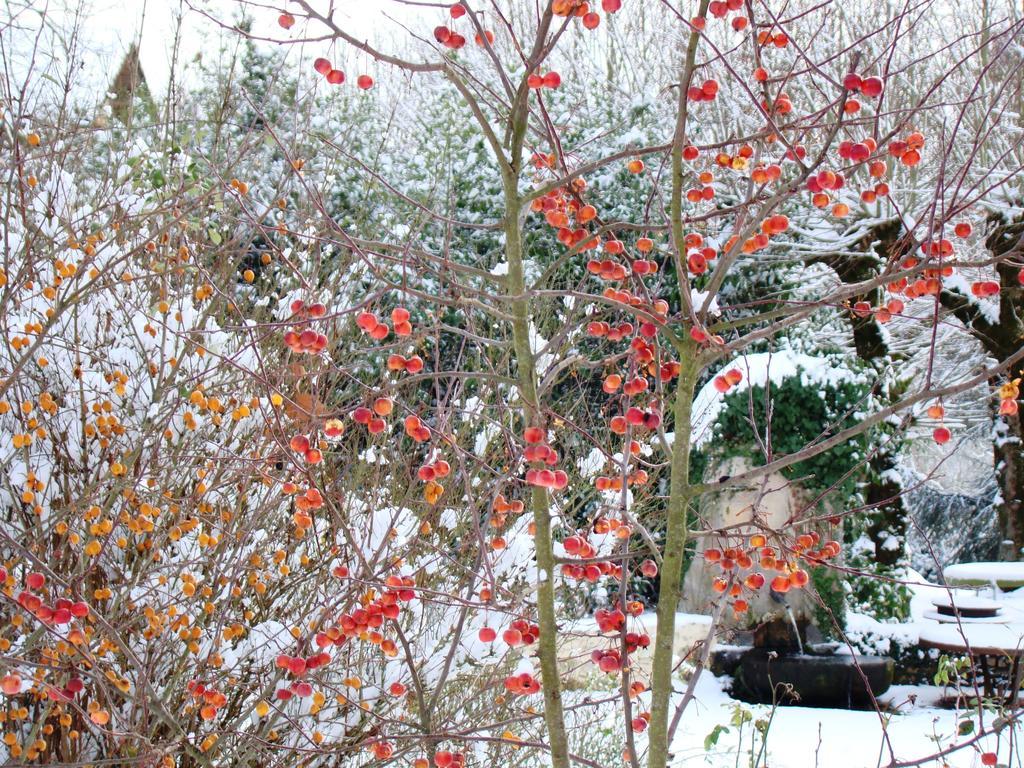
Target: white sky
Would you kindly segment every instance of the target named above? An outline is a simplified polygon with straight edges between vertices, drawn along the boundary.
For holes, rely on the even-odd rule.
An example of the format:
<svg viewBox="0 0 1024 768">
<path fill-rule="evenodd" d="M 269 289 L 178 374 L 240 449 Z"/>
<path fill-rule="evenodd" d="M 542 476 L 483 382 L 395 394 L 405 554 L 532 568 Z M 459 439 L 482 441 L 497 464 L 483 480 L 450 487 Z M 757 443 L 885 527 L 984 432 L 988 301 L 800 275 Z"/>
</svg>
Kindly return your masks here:
<svg viewBox="0 0 1024 768">
<path fill-rule="evenodd" d="M 199 10 L 226 22 L 234 21 L 240 9 L 247 8 L 254 21 L 253 34 L 277 39 L 300 38 L 304 33 L 302 19 L 287 33 L 276 24 L 279 13 L 295 5 L 284 0 L 258 0 L 248 3 L 237 0 L 61 0 L 0 0 L 0 34 L 4 37 L 5 59 L 12 61 L 8 71 L 22 79 L 41 25 L 50 30 L 41 40 L 35 60 L 42 63 L 49 55 L 56 74 L 67 72 L 69 55 L 59 40 L 78 18 L 81 30 L 80 51 L 73 68 L 74 92 L 84 98 L 104 93 L 130 45 L 139 40 L 142 64 L 150 89 L 159 97 L 165 93 L 171 69 L 174 30 L 180 15 L 183 33 L 177 72 L 188 81 L 188 63 L 204 53 L 215 50 L 227 34 Z M 410 11 L 408 6 L 386 0 L 334 0 L 335 18 L 344 29 L 362 39 L 379 40 L 382 35 L 401 34 L 399 25 L 387 22 L 388 15 L 413 20 L 421 34 L 443 20 L 444 12 L 439 9 Z M 332 55 L 329 42 L 306 44 L 306 56 Z M 308 34 L 322 35 L 324 27 L 314 27 Z M 326 9 L 331 0 L 318 0 L 317 5 Z"/>
</svg>

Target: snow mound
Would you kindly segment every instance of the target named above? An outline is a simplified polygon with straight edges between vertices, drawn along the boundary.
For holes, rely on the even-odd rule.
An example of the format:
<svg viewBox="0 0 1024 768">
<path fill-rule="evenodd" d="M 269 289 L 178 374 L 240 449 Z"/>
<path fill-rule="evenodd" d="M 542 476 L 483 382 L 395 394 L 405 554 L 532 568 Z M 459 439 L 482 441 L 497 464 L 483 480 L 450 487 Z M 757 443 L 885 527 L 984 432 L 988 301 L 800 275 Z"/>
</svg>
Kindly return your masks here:
<svg viewBox="0 0 1024 768">
<path fill-rule="evenodd" d="M 788 378 L 799 376 L 805 386 L 828 386 L 861 379 L 861 375 L 831 358 L 813 356 L 789 350 L 741 355 L 723 367 L 722 371 L 734 368 L 743 373 L 743 380 L 733 387 L 728 394 L 745 391 L 751 386 L 765 386 L 768 381 L 777 386 Z M 723 407 L 725 395 L 714 388 L 713 381 L 709 381 L 698 393 L 693 404 L 692 431 L 692 441 L 697 448 L 707 442 L 713 435 L 713 426 Z"/>
</svg>

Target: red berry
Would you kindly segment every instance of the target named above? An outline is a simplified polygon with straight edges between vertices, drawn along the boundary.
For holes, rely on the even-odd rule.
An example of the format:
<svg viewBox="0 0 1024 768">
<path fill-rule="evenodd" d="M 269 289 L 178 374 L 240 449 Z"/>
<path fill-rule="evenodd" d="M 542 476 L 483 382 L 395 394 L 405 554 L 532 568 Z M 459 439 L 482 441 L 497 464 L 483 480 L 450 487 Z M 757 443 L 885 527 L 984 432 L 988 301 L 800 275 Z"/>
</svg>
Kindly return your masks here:
<svg viewBox="0 0 1024 768">
<path fill-rule="evenodd" d="M 873 98 L 878 97 L 883 92 L 883 81 L 877 77 L 870 77 L 862 81 L 861 91 L 867 96 Z"/>
<path fill-rule="evenodd" d="M 528 427 L 524 430 L 523 437 L 524 441 L 529 444 L 538 444 L 543 442 L 545 438 L 545 432 L 542 428 L 536 427 Z"/>
<path fill-rule="evenodd" d="M 523 634 L 518 630 L 510 628 L 504 631 L 502 637 L 505 643 L 512 647 L 516 647 L 523 644 Z"/>
</svg>

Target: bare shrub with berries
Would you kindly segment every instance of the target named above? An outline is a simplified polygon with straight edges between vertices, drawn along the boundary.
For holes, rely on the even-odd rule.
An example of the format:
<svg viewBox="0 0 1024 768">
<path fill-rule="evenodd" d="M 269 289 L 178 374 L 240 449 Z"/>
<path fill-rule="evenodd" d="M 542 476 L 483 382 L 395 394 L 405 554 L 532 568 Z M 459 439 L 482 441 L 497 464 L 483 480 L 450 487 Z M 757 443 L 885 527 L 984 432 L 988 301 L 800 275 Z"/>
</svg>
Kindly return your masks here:
<svg viewBox="0 0 1024 768">
<path fill-rule="evenodd" d="M 893 425 L 926 424 L 938 446 L 957 443 L 951 403 L 973 396 L 1019 426 L 1021 347 L 944 369 L 941 345 L 1008 320 L 1024 289 L 1024 250 L 1004 238 L 1021 216 L 1021 147 L 1001 134 L 1020 117 L 1019 16 L 988 16 L 947 43 L 907 31 L 944 23 L 937 2 L 839 16 L 835 7 L 718 0 L 654 5 L 632 0 L 462 3 L 410 10 L 403 38 L 389 47 L 353 33 L 327 3 L 294 0 L 281 9 L 246 3 L 248 13 L 275 21 L 275 58 L 232 61 L 231 77 L 194 99 L 195 123 L 155 110 L 99 127 L 35 94 L 36 71 L 4 83 L 0 421 L 4 439 L 0 654 L 5 742 L 12 761 L 77 765 L 106 761 L 164 766 L 397 763 L 442 768 L 503 762 L 664 767 L 710 647 L 673 648 L 687 549 L 700 536 L 726 542 L 702 551 L 713 574 L 710 640 L 722 616 L 743 617 L 755 593 L 813 589 L 812 574 L 843 566 L 843 523 L 866 512 L 832 487 L 779 528 L 754 518 L 752 531 L 713 530 L 696 514 L 702 499 L 791 468 Z M 771 414 L 749 414 L 757 440 L 750 468 L 735 477 L 698 472 L 698 394 L 717 401 L 772 382 L 767 370 L 752 378 L 746 355 L 814 344 L 843 325 L 912 343 L 920 356 L 870 355 L 871 397 L 796 450 L 773 449 Z M 247 25 L 221 20 L 235 43 L 266 42 Z M 587 741 L 610 722 L 615 741 L 609 756 Z M 971 749 L 987 725 L 947 750 Z M 599 681 L 594 691 L 578 691 L 578 677 Z M 861 454 L 851 476 L 873 462 Z"/>
</svg>

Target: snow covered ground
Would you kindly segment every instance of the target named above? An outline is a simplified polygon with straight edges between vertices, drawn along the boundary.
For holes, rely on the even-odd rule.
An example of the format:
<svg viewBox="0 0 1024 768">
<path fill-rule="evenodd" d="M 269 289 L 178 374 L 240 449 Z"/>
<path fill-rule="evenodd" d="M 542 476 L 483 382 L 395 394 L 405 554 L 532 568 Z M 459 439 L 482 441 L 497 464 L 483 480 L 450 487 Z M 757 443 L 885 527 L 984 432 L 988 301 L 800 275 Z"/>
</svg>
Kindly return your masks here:
<svg viewBox="0 0 1024 768">
<path fill-rule="evenodd" d="M 773 716 L 769 706 L 747 704 L 731 698 L 727 692 L 731 680 L 706 673 L 699 679 L 695 698 L 683 716 L 673 747 L 674 765 L 753 766 L 775 768 L 861 768 L 906 763 L 957 768 L 981 766 L 982 752 L 997 752 L 1000 765 L 1024 765 L 1018 745 L 1019 734 L 988 737 L 937 758 L 931 756 L 971 741 L 972 735 L 958 735 L 959 722 L 971 713 L 977 726 L 977 714 L 936 706 L 944 692 L 941 687 L 926 685 L 907 686 L 895 685 L 878 700 L 882 711 L 844 710 L 790 706 L 777 708 Z M 922 628 L 936 623 L 922 617 L 932 607 L 932 600 L 949 595 L 945 587 L 920 583 L 912 588 L 911 621 L 899 624 L 884 624 L 854 613 L 848 616 L 848 631 L 888 637 L 903 646 L 914 644 Z M 1024 589 L 997 596 L 1011 627 L 1024 629 Z M 751 757 L 753 722 L 771 717 L 766 749 L 759 762 L 753 760 L 761 751 L 761 736 L 756 737 Z M 753 715 L 740 731 L 733 722 L 739 707 Z M 704 745 L 717 726 L 727 727 L 712 745 Z M 982 725 L 991 726 L 994 716 L 986 711 Z M 924 581 L 914 574 L 910 574 L 912 580 Z"/>
<path fill-rule="evenodd" d="M 729 696 L 731 679 L 704 672 L 696 685 L 695 694 L 679 724 L 672 749 L 672 766 L 709 766 L 713 768 L 863 768 L 917 765 L 940 768 L 981 768 L 981 753 L 997 752 L 1000 766 L 1024 764 L 1018 745 L 1019 731 L 1011 736 L 1009 731 L 975 740 L 979 723 L 977 711 L 956 710 L 939 703 L 950 691 L 935 685 L 895 685 L 879 698 L 879 710 L 853 710 L 784 706 L 773 711 L 770 706 L 745 703 Z M 853 636 L 871 635 L 876 651 L 885 652 L 890 641 L 894 650 L 914 646 L 923 627 L 938 625 L 924 617 L 935 599 L 949 598 L 946 588 L 926 583 L 912 571 L 907 577 L 915 582 L 909 622 L 885 624 L 859 614 L 848 614 L 848 631 Z M 683 613 L 676 615 L 680 631 L 676 649 L 686 647 L 707 632 L 710 617 Z M 997 596 L 999 603 L 1013 628 L 1024 629 L 1024 590 Z M 582 619 L 565 628 L 584 656 L 585 637 L 596 629 L 591 619 Z M 637 624 L 653 636 L 655 630 L 655 615 L 645 613 Z M 759 721 L 769 721 L 766 746 L 754 725 Z M 979 725 L 986 729 L 992 727 L 996 715 L 986 710 Z M 608 709 L 609 725 L 622 716 L 618 708 Z M 570 699 L 593 692 L 585 690 L 568 693 Z M 975 731 L 961 730 L 970 721 Z M 959 598 L 972 593 L 956 591 Z"/>
<path fill-rule="evenodd" d="M 918 761 L 971 738 L 957 736 L 959 712 L 934 706 L 942 690 L 933 686 L 895 686 L 880 699 L 884 712 L 811 708 L 790 706 L 777 708 L 769 726 L 766 750 L 756 765 L 774 768 L 860 768 L 889 765 L 894 761 Z M 698 682 L 695 699 L 684 714 L 673 747 L 674 765 L 752 766 L 751 743 L 754 721 L 771 716 L 771 706 L 739 703 L 722 690 L 729 680 L 706 674 Z M 976 747 L 966 747 L 937 760 L 927 760 L 922 765 L 967 768 L 980 765 L 981 751 L 997 751 L 996 738 L 983 739 Z M 733 723 L 737 706 L 747 710 L 754 716 L 740 731 Z M 720 725 L 727 727 L 714 744 L 705 748 L 705 739 Z M 1009 762 L 1010 747 L 1005 737 L 999 751 L 1001 763 Z M 755 756 L 761 751 L 761 739 L 758 734 L 754 747 Z"/>
</svg>

